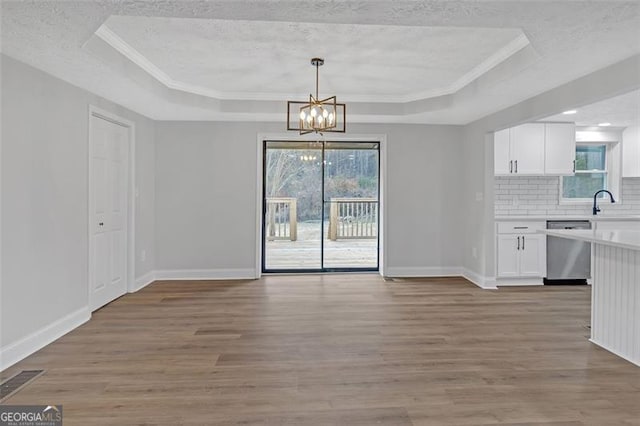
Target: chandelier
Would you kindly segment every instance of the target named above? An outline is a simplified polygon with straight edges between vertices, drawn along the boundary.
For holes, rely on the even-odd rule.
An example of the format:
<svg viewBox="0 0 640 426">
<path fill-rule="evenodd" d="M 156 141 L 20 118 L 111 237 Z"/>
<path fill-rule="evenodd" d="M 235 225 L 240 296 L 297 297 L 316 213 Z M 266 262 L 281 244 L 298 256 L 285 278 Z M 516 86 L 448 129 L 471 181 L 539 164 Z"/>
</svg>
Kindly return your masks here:
<svg viewBox="0 0 640 426">
<path fill-rule="evenodd" d="M 308 102 L 292 101 L 287 101 L 287 130 L 292 130 L 299 131 L 301 135 L 313 132 L 319 133 L 328 132 L 345 132 L 346 110 L 346 105 L 342 103 L 337 103 L 336 95 L 325 99 L 319 99 L 319 67 L 324 64 L 324 59 L 320 58 L 311 58 L 311 64 L 316 67 L 316 88 L 315 97 L 310 93 Z"/>
</svg>

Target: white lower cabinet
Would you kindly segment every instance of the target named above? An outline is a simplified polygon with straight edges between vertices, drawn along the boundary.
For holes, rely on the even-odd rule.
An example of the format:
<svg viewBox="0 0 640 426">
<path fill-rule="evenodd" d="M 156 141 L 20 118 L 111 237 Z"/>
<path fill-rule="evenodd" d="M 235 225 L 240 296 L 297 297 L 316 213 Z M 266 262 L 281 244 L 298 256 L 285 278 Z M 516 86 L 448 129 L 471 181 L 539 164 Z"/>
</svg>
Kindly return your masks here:
<svg viewBox="0 0 640 426">
<path fill-rule="evenodd" d="M 519 276 L 519 272 L 520 254 L 516 244 L 516 235 L 498 235 L 497 244 L 497 277 L 515 277 Z"/>
<path fill-rule="evenodd" d="M 544 277 L 546 274 L 546 235 L 522 235 L 522 247 L 520 251 L 520 276 L 525 277 Z"/>
<path fill-rule="evenodd" d="M 497 278 L 543 278 L 546 274 L 546 235 L 536 233 L 538 229 L 544 229 L 545 225 L 543 222 L 537 223 L 526 222 L 528 223 L 519 223 L 499 224 L 497 238 Z"/>
</svg>

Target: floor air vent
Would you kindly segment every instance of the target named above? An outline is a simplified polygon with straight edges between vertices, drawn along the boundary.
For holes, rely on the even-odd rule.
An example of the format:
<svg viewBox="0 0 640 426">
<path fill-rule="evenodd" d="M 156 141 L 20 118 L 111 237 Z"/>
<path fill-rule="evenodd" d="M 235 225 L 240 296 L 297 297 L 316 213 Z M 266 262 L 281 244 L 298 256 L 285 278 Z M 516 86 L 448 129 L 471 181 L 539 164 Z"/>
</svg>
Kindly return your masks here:
<svg viewBox="0 0 640 426">
<path fill-rule="evenodd" d="M 0 384 L 0 402 L 19 391 L 22 388 L 30 382 L 42 374 L 45 370 L 24 370 L 5 381 Z"/>
</svg>

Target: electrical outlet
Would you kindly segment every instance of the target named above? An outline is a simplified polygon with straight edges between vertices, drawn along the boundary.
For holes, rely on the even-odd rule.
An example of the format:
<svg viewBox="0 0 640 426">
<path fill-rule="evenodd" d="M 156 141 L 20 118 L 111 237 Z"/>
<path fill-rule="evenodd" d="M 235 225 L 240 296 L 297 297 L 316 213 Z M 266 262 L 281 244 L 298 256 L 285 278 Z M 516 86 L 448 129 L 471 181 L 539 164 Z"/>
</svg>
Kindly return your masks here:
<svg viewBox="0 0 640 426">
<path fill-rule="evenodd" d="M 140 260 L 143 262 L 147 261 L 146 260 L 146 250 L 142 249 L 144 250 L 141 250 L 140 255 Z"/>
</svg>

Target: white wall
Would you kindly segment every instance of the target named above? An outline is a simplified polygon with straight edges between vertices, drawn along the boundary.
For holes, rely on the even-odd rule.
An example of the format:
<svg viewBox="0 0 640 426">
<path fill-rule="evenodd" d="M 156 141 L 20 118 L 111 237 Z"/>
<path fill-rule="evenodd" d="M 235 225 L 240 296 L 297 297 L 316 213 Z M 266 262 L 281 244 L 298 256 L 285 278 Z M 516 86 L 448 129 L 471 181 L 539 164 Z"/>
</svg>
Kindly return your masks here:
<svg viewBox="0 0 640 426">
<path fill-rule="evenodd" d="M 256 136 L 260 133 L 284 133 L 281 123 L 161 122 L 157 124 L 156 169 L 156 265 L 162 277 L 200 277 L 255 276 L 256 249 L 260 236 L 256 228 L 257 150 Z M 462 177 L 461 165 L 462 147 L 462 128 L 457 126 L 396 125 L 350 125 L 348 134 L 387 134 L 387 233 L 385 242 L 387 249 L 387 275 L 432 275 L 460 269 Z"/>
<path fill-rule="evenodd" d="M 494 283 L 490 274 L 487 276 L 487 266 L 493 262 L 492 251 L 493 209 L 493 138 L 488 138 L 482 126 L 472 125 L 464 127 L 463 183 L 464 187 L 463 198 L 464 221 L 462 226 L 464 230 L 461 251 L 462 263 L 465 276 L 481 287 L 493 287 Z"/>
<path fill-rule="evenodd" d="M 462 263 L 461 254 L 463 231 L 461 224 L 465 214 L 461 207 L 463 193 L 463 135 L 461 126 L 397 125 L 362 125 L 361 132 L 387 133 L 387 197 L 386 274 L 390 276 L 409 275 L 419 276 L 459 274 Z"/>
<path fill-rule="evenodd" d="M 256 219 L 256 136 L 259 131 L 273 131 L 278 127 L 251 123 L 178 122 L 158 122 L 156 148 L 156 268 L 161 271 L 194 270 L 216 271 L 222 276 L 254 276 L 255 263 Z"/>
<path fill-rule="evenodd" d="M 147 249 L 147 263 L 136 262 L 136 276 L 140 276 L 153 269 L 154 251 L 154 122 L 122 108 L 13 59 L 2 55 L 2 151 L 1 176 L 2 278 L 0 292 L 0 369 L 11 363 L 25 351 L 34 350 L 88 318 L 88 238 L 87 233 L 88 105 L 92 104 L 136 122 L 136 177 L 139 193 L 136 205 L 136 242 Z"/>
</svg>

